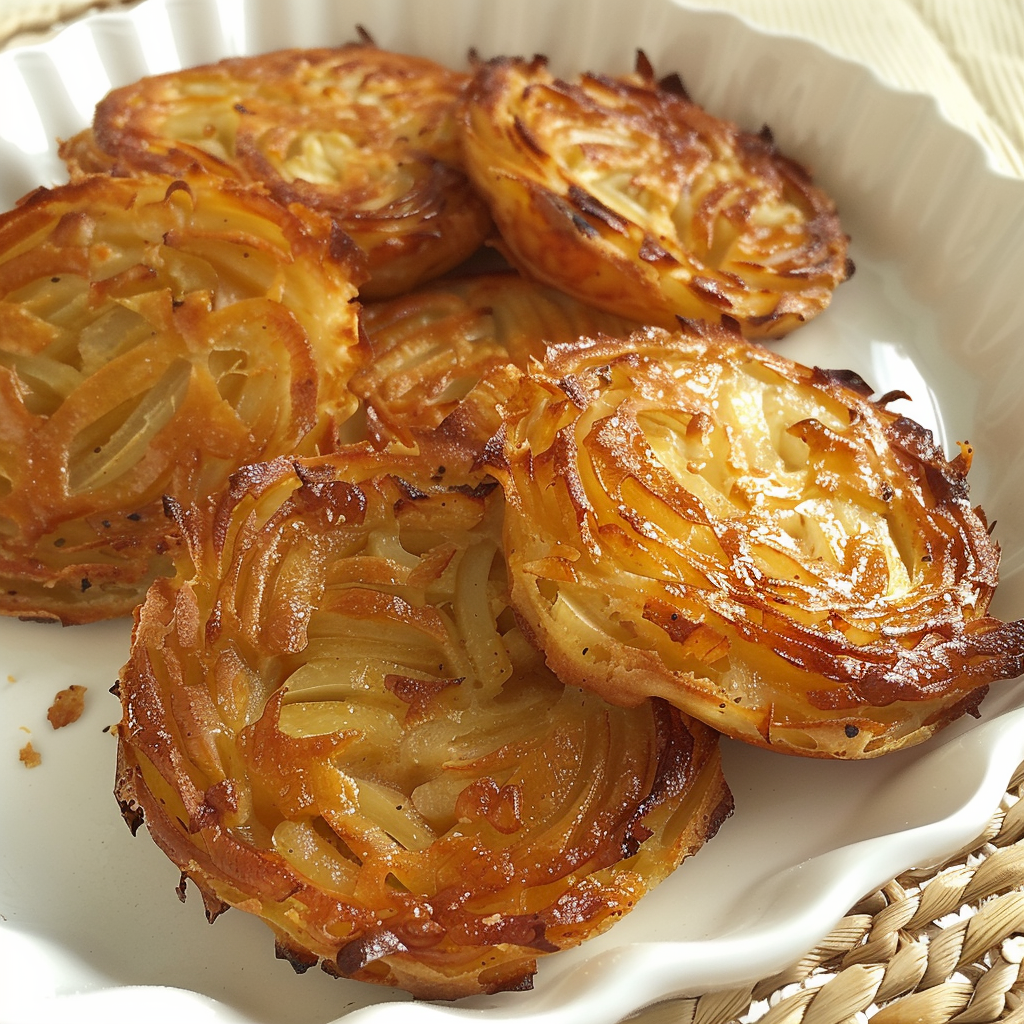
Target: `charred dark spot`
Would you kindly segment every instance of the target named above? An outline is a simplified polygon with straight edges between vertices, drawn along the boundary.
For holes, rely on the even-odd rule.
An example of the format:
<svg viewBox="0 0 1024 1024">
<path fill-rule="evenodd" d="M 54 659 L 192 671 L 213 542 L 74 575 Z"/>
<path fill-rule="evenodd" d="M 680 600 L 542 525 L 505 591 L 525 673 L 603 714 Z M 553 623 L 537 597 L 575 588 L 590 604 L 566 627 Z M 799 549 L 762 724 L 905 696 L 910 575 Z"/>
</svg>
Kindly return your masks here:
<svg viewBox="0 0 1024 1024">
<path fill-rule="evenodd" d="M 193 195 L 193 191 L 187 182 L 179 179 L 171 183 L 165 191 L 165 199 L 169 198 L 174 193 L 178 191 L 185 191 L 191 198 Z"/>
<path fill-rule="evenodd" d="M 673 72 L 662 77 L 658 82 L 658 87 L 661 91 L 677 97 L 688 102 L 692 102 L 691 97 L 683 81 L 678 73 Z"/>
<path fill-rule="evenodd" d="M 733 303 L 718 280 L 700 275 L 694 275 L 688 285 L 689 289 L 703 301 L 724 310 L 733 309 Z"/>
<path fill-rule="evenodd" d="M 851 739 L 855 737 L 859 734 L 859 728 L 855 725 L 851 724 L 847 724 L 844 729 L 846 737 Z"/>
<path fill-rule="evenodd" d="M 709 840 L 715 836 L 723 823 L 733 813 L 734 807 L 734 799 L 731 793 L 727 792 L 710 816 L 708 822 L 706 834 L 706 840 Z"/>
<path fill-rule="evenodd" d="M 332 257 L 336 262 L 350 264 L 361 272 L 365 272 L 366 255 L 339 223 L 332 222 L 329 237 L 329 250 Z"/>
<path fill-rule="evenodd" d="M 87 577 L 83 577 L 80 584 L 82 593 L 84 593 L 92 587 L 92 583 Z"/>
<path fill-rule="evenodd" d="M 645 262 L 651 263 L 666 262 L 677 263 L 674 257 L 649 235 L 645 234 L 638 251 L 639 258 Z"/>
<path fill-rule="evenodd" d="M 126 518 L 131 521 L 136 522 L 141 521 L 142 516 L 139 512 L 134 512 L 127 515 Z"/>
<path fill-rule="evenodd" d="M 557 385 L 573 405 L 582 410 L 586 409 L 589 403 L 589 392 L 583 385 L 578 375 L 570 375 L 558 380 Z"/>
<path fill-rule="evenodd" d="M 200 890 L 203 898 L 205 914 L 208 922 L 212 924 L 224 913 L 231 908 L 229 905 L 206 891 L 200 887 Z"/>
<path fill-rule="evenodd" d="M 508 979 L 499 984 L 490 986 L 487 988 L 488 994 L 495 994 L 502 991 L 509 992 L 524 992 L 531 991 L 534 986 L 532 973 L 526 973 L 516 978 Z"/>
<path fill-rule="evenodd" d="M 627 235 L 629 227 L 628 222 L 583 188 L 573 184 L 568 190 L 568 199 L 579 211 L 596 219 L 619 234 Z"/>
<path fill-rule="evenodd" d="M 536 202 L 540 210 L 551 224 L 554 230 L 562 230 L 563 222 L 568 221 L 576 232 L 590 239 L 599 237 L 599 231 L 590 223 L 562 197 L 547 189 L 539 189 L 536 193 Z"/>
<path fill-rule="evenodd" d="M 518 116 L 513 119 L 513 126 L 516 133 L 525 146 L 537 155 L 545 157 L 547 156 L 546 152 L 531 131 Z"/>
<path fill-rule="evenodd" d="M 396 503 L 396 512 L 404 503 L 404 501 L 420 501 L 429 498 L 429 494 L 409 481 L 395 476 L 395 482 L 405 498 Z"/>
<path fill-rule="evenodd" d="M 476 499 L 483 499 L 498 487 L 497 481 L 492 478 L 489 478 L 476 485 L 472 486 L 465 484 L 455 486 L 450 488 L 450 491 L 460 493 L 468 497 Z"/>
<path fill-rule="evenodd" d="M 849 369 L 831 369 L 814 366 L 813 371 L 813 383 L 817 385 L 828 384 L 838 385 L 851 390 L 863 397 L 868 398 L 873 394 L 874 390 L 857 372 Z"/>
<path fill-rule="evenodd" d="M 643 842 L 653 834 L 652 830 L 638 822 L 634 822 L 623 839 L 621 846 L 622 859 L 627 859 L 637 854 Z"/>
<path fill-rule="evenodd" d="M 317 964 L 319 957 L 310 951 L 299 948 L 291 948 L 279 937 L 275 943 L 275 954 L 277 958 L 287 961 L 296 973 L 301 975 Z"/>
<path fill-rule="evenodd" d="M 408 952 L 408 948 L 395 932 L 388 930 L 382 930 L 373 934 L 365 936 L 349 943 L 340 950 L 334 962 L 340 977 L 350 977 L 370 963 L 396 953 Z"/>
<path fill-rule="evenodd" d="M 478 460 L 478 465 L 492 467 L 507 467 L 507 460 L 505 452 L 505 445 L 507 434 L 507 425 L 503 422 L 498 429 L 484 445 Z"/>
<path fill-rule="evenodd" d="M 654 81 L 654 72 L 652 63 L 644 50 L 637 48 L 635 56 L 634 69 L 636 74 L 650 81 Z"/>
<path fill-rule="evenodd" d="M 904 391 L 900 390 L 892 390 L 885 393 L 875 401 L 875 404 L 883 407 L 891 402 L 898 400 L 912 400 L 910 395 Z"/>
<path fill-rule="evenodd" d="M 119 801 L 119 808 L 123 819 L 128 826 L 132 835 L 135 836 L 144 822 L 144 813 L 141 807 L 129 800 Z"/>
</svg>

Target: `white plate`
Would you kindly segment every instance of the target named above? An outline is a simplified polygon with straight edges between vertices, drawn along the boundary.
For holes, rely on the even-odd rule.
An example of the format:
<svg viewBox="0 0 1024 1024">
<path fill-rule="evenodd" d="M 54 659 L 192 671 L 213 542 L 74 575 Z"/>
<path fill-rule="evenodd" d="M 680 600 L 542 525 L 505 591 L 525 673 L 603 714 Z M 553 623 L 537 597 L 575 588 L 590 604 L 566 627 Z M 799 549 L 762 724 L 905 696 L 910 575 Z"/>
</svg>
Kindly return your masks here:
<svg viewBox="0 0 1024 1024">
<path fill-rule="evenodd" d="M 866 763 L 830 763 L 789 758 L 726 743 L 725 762 L 737 809 L 716 838 L 604 937 L 542 961 L 534 992 L 474 999 L 456 1006 L 410 1002 L 402 995 L 312 972 L 300 977 L 273 957 L 269 929 L 239 911 L 208 927 L 195 891 L 183 908 L 174 896 L 177 873 L 144 834 L 132 840 L 111 797 L 115 744 L 106 730 L 120 715 L 108 690 L 125 655 L 129 629 L 123 622 L 68 629 L 0 620 L 0 1022 L 18 1024 L 55 1020 L 112 1024 L 190 1020 L 265 1024 L 320 1024 L 351 1013 L 345 1024 L 452 1019 L 607 1024 L 660 997 L 756 980 L 788 965 L 817 941 L 860 896 L 900 871 L 950 854 L 981 832 L 1024 753 L 1024 682 L 1000 683 L 988 698 L 980 721 L 959 722 L 929 745 Z M 914 396 L 906 411 L 933 429 L 948 452 L 960 438 L 976 444 L 972 494 L 989 512 L 1004 550 L 1003 584 L 993 610 L 1007 618 L 1024 615 L 1024 516 L 1021 427 L 1024 416 L 1024 182 L 1002 178 L 988 167 L 980 147 L 943 120 L 931 99 L 887 90 L 869 73 L 801 41 L 759 33 L 731 16 L 691 10 L 660 0 L 288 0 L 147 0 L 133 10 L 87 17 L 41 46 L 0 54 L 0 207 L 37 185 L 63 179 L 53 140 L 83 127 L 104 91 L 139 76 L 236 53 L 345 41 L 364 25 L 380 44 L 461 66 L 471 45 L 483 54 L 546 52 L 557 70 L 628 70 L 641 46 L 659 71 L 679 70 L 695 99 L 750 128 L 771 125 L 781 149 L 807 163 L 839 202 L 858 269 L 825 314 L 780 347 L 802 361 L 856 369 L 880 391 L 899 387 Z M 55 692 L 73 681 L 90 687 L 85 718 L 61 732 L 51 731 L 44 714 Z M 42 766 L 26 771 L 16 754 L 29 737 L 43 756 Z"/>
</svg>

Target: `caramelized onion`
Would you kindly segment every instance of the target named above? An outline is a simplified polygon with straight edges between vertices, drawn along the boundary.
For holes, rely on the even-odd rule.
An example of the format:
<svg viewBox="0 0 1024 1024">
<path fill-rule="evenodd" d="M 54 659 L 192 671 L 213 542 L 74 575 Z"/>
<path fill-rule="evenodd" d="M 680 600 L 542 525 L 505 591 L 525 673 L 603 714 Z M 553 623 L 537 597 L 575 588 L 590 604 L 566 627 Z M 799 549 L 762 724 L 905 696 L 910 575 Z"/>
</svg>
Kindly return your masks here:
<svg viewBox="0 0 1024 1024">
<path fill-rule="evenodd" d="M 731 317 L 748 337 L 779 337 L 813 317 L 828 305 L 834 290 L 848 275 L 847 242 L 831 199 L 813 183 L 805 169 L 777 152 L 768 133 L 752 134 L 705 112 L 678 90 L 658 82 L 642 59 L 635 74 L 618 78 L 587 73 L 570 82 L 553 77 L 541 56 L 530 61 L 500 57 L 479 66 L 464 106 L 466 166 L 473 182 L 488 200 L 506 252 L 526 273 L 600 307 L 641 322 L 673 328 L 676 315 L 718 322 Z"/>
<path fill-rule="evenodd" d="M 175 512 L 190 552 L 175 579 L 158 579 L 138 612 L 130 660 L 122 672 L 117 793 L 129 825 L 144 820 L 156 842 L 203 893 L 207 908 L 239 907 L 260 916 L 275 931 L 279 951 L 302 970 L 318 961 L 331 974 L 404 987 L 417 995 L 446 998 L 529 985 L 537 956 L 573 945 L 609 926 L 716 830 L 732 804 L 720 772 L 716 733 L 657 699 L 626 710 L 557 681 L 521 634 L 510 609 L 501 543 L 503 493 L 486 477 L 442 487 L 422 479 L 419 462 L 351 448 L 337 458 L 272 462 L 243 469 L 219 501 Z"/>
<path fill-rule="evenodd" d="M 974 712 L 991 681 L 1019 675 L 1024 667 L 1024 622 L 1003 623 L 986 613 L 997 580 L 998 554 L 982 513 L 969 503 L 965 459 L 946 460 L 925 429 L 887 409 L 858 377 L 802 367 L 722 329 L 691 322 L 674 335 L 653 327 L 623 342 L 604 339 L 522 376 L 505 410 L 504 477 L 509 494 L 506 540 L 513 604 L 559 678 L 628 706 L 656 694 L 733 737 L 782 751 L 825 757 L 868 757 L 920 741 L 965 712 Z"/>
<path fill-rule="evenodd" d="M 356 403 L 346 385 L 361 351 L 350 263 L 329 218 L 307 211 L 289 212 L 262 194 L 218 179 L 118 178 L 97 175 L 51 190 L 39 189 L 0 222 L 0 612 L 78 622 L 130 613 L 154 575 L 169 570 L 174 529 L 164 513 L 164 494 L 186 501 L 221 487 L 239 464 L 292 451 L 314 452 L 335 445 L 336 424 L 351 415 Z"/>
</svg>

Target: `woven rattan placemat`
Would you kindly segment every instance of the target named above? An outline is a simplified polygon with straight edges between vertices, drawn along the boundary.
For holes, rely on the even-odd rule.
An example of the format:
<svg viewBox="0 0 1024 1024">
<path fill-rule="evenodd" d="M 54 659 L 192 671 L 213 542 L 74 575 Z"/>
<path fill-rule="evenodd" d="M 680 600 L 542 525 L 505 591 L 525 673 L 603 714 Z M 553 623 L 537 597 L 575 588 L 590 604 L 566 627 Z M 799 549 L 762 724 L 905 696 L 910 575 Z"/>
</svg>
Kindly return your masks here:
<svg viewBox="0 0 1024 1024">
<path fill-rule="evenodd" d="M 1024 1023 L 1024 799 L 1024 764 L 1016 772 L 998 810 L 981 836 L 943 863 L 925 870 L 905 872 L 863 898 L 816 948 L 783 972 L 751 986 L 662 1003 L 630 1019 L 641 1024 L 846 1024 L 871 1020 L 872 1024 L 988 1024 L 994 1022 Z"/>
<path fill-rule="evenodd" d="M 816 948 L 785 970 L 754 985 L 660 1003 L 630 1018 L 633 1024 L 833 1024 L 995 1024 L 1024 1024 L 1024 768 L 1022 764 L 1012 779 L 999 808 L 982 835 L 942 864 L 900 874 L 876 891 L 865 896 Z M 0 0 L 0 46 L 35 42 L 85 11 L 129 5 L 123 0 Z"/>
</svg>

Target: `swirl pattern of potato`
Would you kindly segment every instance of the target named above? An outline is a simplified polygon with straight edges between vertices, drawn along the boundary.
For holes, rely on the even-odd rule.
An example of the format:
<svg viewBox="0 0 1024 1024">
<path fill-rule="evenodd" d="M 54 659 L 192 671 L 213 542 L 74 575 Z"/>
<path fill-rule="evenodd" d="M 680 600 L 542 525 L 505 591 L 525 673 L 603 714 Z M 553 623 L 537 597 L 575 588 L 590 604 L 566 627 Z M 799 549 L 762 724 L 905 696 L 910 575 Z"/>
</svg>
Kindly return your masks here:
<svg viewBox="0 0 1024 1024">
<path fill-rule="evenodd" d="M 371 357 L 354 375 L 350 386 L 365 404 L 367 432 L 377 445 L 390 441 L 417 446 L 440 465 L 473 464 L 501 423 L 497 407 L 503 396 L 489 385 L 488 374 L 509 362 L 525 370 L 531 359 L 543 359 L 548 351 L 598 333 L 625 335 L 640 325 L 584 304 L 559 291 L 532 283 L 513 272 L 496 272 L 436 281 L 406 295 L 363 306 L 360 319 L 369 341 Z"/>
<path fill-rule="evenodd" d="M 368 277 L 360 293 L 367 298 L 400 293 L 457 265 L 479 246 L 492 227 L 484 202 L 474 194 L 461 170 L 455 105 L 468 77 L 422 58 L 393 53 L 368 45 L 352 44 L 336 48 L 290 49 L 151 76 L 112 91 L 97 105 L 92 128 L 64 143 L 61 153 L 72 169 L 185 174 L 196 168 L 242 181 L 263 183 L 281 203 L 299 202 L 333 215 L 366 254 Z"/>
<path fill-rule="evenodd" d="M 1018 676 L 1024 668 L 1024 621 L 1004 623 L 986 614 L 997 578 L 998 550 L 981 512 L 971 507 L 966 482 L 967 454 L 948 462 L 924 428 L 886 408 L 890 394 L 874 402 L 859 377 L 803 367 L 719 327 L 694 323 L 674 335 L 653 327 L 624 342 L 602 341 L 519 377 L 519 386 L 505 407 L 506 546 L 513 603 L 526 631 L 561 679 L 628 706 L 655 693 L 734 738 L 790 753 L 841 758 L 869 757 L 920 741 L 965 712 L 974 713 L 991 681 Z"/>
<path fill-rule="evenodd" d="M 263 194 L 217 179 L 119 178 L 97 175 L 51 190 L 40 189 L 0 219 L 0 613 L 75 623 L 129 614 L 154 576 L 169 569 L 174 530 L 163 509 L 165 493 L 185 502 L 222 486 L 240 464 L 297 450 L 313 453 L 335 446 L 336 423 L 349 417 L 357 404 L 346 385 L 361 352 L 348 252 L 321 214 L 289 212 Z"/>
<path fill-rule="evenodd" d="M 588 302 L 641 322 L 672 328 L 677 315 L 717 322 L 734 319 L 747 337 L 778 337 L 812 318 L 829 305 L 835 287 L 848 276 L 847 242 L 831 199 L 813 184 L 805 169 L 777 152 L 768 133 L 751 134 L 705 112 L 669 81 L 658 83 L 643 59 L 636 74 L 617 78 L 588 73 L 569 83 L 552 75 L 543 60 L 495 59 L 479 66 L 464 107 L 465 158 L 470 177 L 489 202 L 505 250 L 522 271 Z"/>
<path fill-rule="evenodd" d="M 420 996 L 444 998 L 529 986 L 538 956 L 574 945 L 606 928 L 713 834 L 732 806 L 719 766 L 717 734 L 657 699 L 627 710 L 560 683 L 522 636 L 510 611 L 501 545 L 503 493 L 484 477 L 443 488 L 418 479 L 419 460 L 377 456 L 367 446 L 318 460 L 280 460 L 243 469 L 220 499 L 176 514 L 189 547 L 176 578 L 156 581 L 137 614 L 131 657 L 121 674 L 117 797 L 133 829 L 144 821 L 157 844 L 200 889 L 211 918 L 230 905 L 260 916 L 276 933 L 278 952 L 301 971 L 318 963 L 330 974 L 405 988 Z"/>
</svg>

